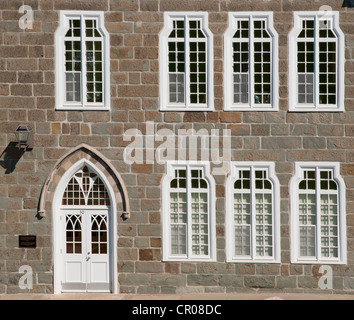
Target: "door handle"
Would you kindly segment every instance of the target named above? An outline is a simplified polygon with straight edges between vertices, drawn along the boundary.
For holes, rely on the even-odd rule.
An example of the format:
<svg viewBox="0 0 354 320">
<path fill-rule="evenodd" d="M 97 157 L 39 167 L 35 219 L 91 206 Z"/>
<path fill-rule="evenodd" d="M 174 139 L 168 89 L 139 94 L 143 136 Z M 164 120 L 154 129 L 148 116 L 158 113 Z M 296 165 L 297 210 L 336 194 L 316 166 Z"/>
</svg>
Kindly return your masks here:
<svg viewBox="0 0 354 320">
<path fill-rule="evenodd" d="M 90 252 L 87 253 L 86 261 L 90 260 L 91 256 L 90 258 Z"/>
</svg>

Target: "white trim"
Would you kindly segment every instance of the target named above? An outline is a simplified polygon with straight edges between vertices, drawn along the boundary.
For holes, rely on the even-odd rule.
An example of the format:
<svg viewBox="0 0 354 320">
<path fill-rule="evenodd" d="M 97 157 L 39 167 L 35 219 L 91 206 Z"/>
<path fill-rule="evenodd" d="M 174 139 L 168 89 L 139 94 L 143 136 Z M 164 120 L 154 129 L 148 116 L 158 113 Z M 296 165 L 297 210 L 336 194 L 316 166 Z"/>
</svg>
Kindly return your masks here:
<svg viewBox="0 0 354 320">
<path fill-rule="evenodd" d="M 303 11 L 293 13 L 294 19 L 294 26 L 289 35 L 289 56 L 288 60 L 289 66 L 289 77 L 288 81 L 289 93 L 289 112 L 341 112 L 345 111 L 345 72 L 344 68 L 345 62 L 345 37 L 339 25 L 339 11 L 315 11 L 313 12 Z M 322 17 L 333 22 L 333 31 L 337 37 L 337 96 L 337 101 L 336 105 L 320 105 L 318 101 L 319 94 L 317 93 L 319 72 L 315 69 L 314 74 L 315 78 L 314 83 L 314 104 L 298 104 L 297 65 L 297 45 L 299 32 L 302 29 L 301 22 L 303 18 L 315 18 L 315 25 L 318 25 L 318 22 Z M 315 65 L 318 64 L 318 50 L 316 50 L 319 42 L 316 33 L 315 35 Z M 319 28 L 315 26 L 315 31 Z"/>
<path fill-rule="evenodd" d="M 231 163 L 231 169 L 230 174 L 226 181 L 225 193 L 226 223 L 226 261 L 230 262 L 269 263 L 281 263 L 280 248 L 280 186 L 279 181 L 275 173 L 275 164 L 272 162 L 259 162 L 257 161 L 253 162 L 235 161 Z M 267 178 L 272 182 L 272 215 L 273 219 L 272 223 L 273 237 L 273 247 L 272 245 L 273 256 L 264 258 L 258 257 L 254 254 L 254 245 L 255 241 L 252 236 L 252 231 L 251 234 L 251 248 L 253 247 L 250 256 L 234 256 L 234 245 L 235 247 L 234 238 L 234 183 L 238 175 L 238 172 L 243 169 L 248 169 L 252 171 L 259 169 L 266 170 L 268 174 Z M 251 211 L 251 219 L 252 217 L 251 228 L 253 229 L 255 216 L 254 211 L 254 204 L 251 197 L 251 204 L 253 208 Z M 254 178 L 251 182 L 251 185 L 254 185 Z M 250 193 L 254 194 L 251 186 Z"/>
<path fill-rule="evenodd" d="M 159 56 L 160 80 L 159 78 L 160 111 L 214 111 L 214 87 L 213 82 L 214 66 L 213 35 L 208 26 L 208 12 L 164 12 L 164 27 L 161 31 L 159 37 Z M 206 38 L 206 50 L 207 60 L 206 65 L 207 69 L 206 76 L 206 92 L 207 102 L 204 104 L 191 104 L 189 101 L 189 89 L 187 89 L 189 83 L 189 79 L 185 84 L 185 102 L 177 104 L 175 103 L 169 103 L 169 99 L 168 58 L 168 38 L 173 26 L 173 19 L 184 19 L 186 22 L 190 19 L 196 19 L 201 21 L 201 27 L 205 34 Z M 188 54 L 188 46 L 185 46 L 185 56 L 186 76 L 187 80 L 189 77 L 189 67 L 187 67 L 189 59 Z"/>
<path fill-rule="evenodd" d="M 291 225 L 290 232 L 291 263 L 314 264 L 347 264 L 346 232 L 346 195 L 345 197 L 346 190 L 345 183 L 340 174 L 340 163 L 336 162 L 295 162 L 295 173 L 289 184 L 290 204 L 290 221 Z M 299 224 L 298 220 L 299 216 L 298 211 L 298 203 L 299 183 L 303 178 L 302 174 L 305 169 L 313 169 L 317 171 L 320 169 L 327 169 L 333 171 L 333 180 L 338 184 L 338 239 L 338 258 L 322 258 L 319 256 L 320 244 L 317 240 L 316 247 L 316 257 L 300 257 L 299 250 Z M 319 195 L 318 188 L 316 188 L 316 207 L 318 207 L 318 197 Z M 318 221 L 319 209 L 316 209 L 317 222 Z M 316 237 L 318 240 L 319 236 L 319 232 L 317 232 Z M 316 179 L 316 185 L 318 185 L 318 181 Z"/>
<path fill-rule="evenodd" d="M 62 236 L 60 213 L 61 210 L 72 208 L 72 206 L 62 207 L 61 202 L 66 186 L 74 174 L 85 165 L 89 167 L 98 175 L 105 185 L 109 194 L 111 203 L 109 212 L 110 238 L 110 251 L 109 255 L 110 257 L 111 271 L 112 293 L 118 293 L 117 257 L 117 215 L 116 202 L 113 189 L 109 183 L 107 178 L 93 163 L 86 159 L 82 159 L 77 162 L 69 169 L 68 169 L 60 180 L 55 191 L 52 204 L 53 224 L 53 241 L 54 263 L 54 293 L 57 294 L 61 293 L 61 280 L 63 272 L 62 267 L 62 246 L 64 242 Z M 80 206 L 76 206 L 76 209 L 80 209 Z"/>
<path fill-rule="evenodd" d="M 89 110 L 104 111 L 110 110 L 110 102 L 111 98 L 110 93 L 110 37 L 104 25 L 104 12 L 100 11 L 60 11 L 60 24 L 55 34 L 55 65 L 56 99 L 55 110 L 80 110 L 84 111 Z M 103 55 L 102 60 L 103 80 L 102 78 L 103 90 L 103 103 L 89 103 L 83 104 L 83 99 L 81 96 L 81 102 L 74 103 L 65 103 L 65 67 L 64 69 L 65 62 L 64 53 L 65 55 L 64 44 L 65 33 L 68 29 L 68 23 L 69 19 L 74 17 L 82 19 L 89 17 L 97 19 L 97 27 L 102 34 L 102 49 Z M 82 59 L 82 70 L 81 74 L 85 74 L 85 63 L 86 59 Z M 81 42 L 83 46 L 82 51 L 84 55 L 86 53 L 84 41 L 81 36 Z M 81 95 L 83 96 L 86 90 L 82 84 Z"/>
<path fill-rule="evenodd" d="M 215 206 L 215 182 L 213 178 L 210 174 L 210 166 L 209 162 L 203 161 L 166 161 L 166 174 L 162 181 L 161 196 L 162 219 L 163 235 L 163 261 L 203 261 L 207 262 L 216 261 L 216 229 Z M 188 244 L 191 238 L 191 234 L 187 230 L 187 254 L 182 256 L 172 255 L 170 251 L 171 245 L 170 223 L 169 214 L 170 182 L 175 177 L 174 170 L 179 168 L 189 170 L 192 168 L 201 169 L 203 172 L 203 177 L 208 183 L 208 200 L 209 236 L 209 255 L 201 257 L 192 256 L 190 250 L 191 245 Z M 187 228 L 191 227 L 191 223 L 187 223 Z M 187 209 L 187 215 L 190 215 L 190 210 Z M 191 193 L 190 192 L 187 188 L 187 193 Z"/>
<path fill-rule="evenodd" d="M 228 18 L 229 22 L 229 26 L 224 34 L 224 111 L 279 111 L 279 96 L 278 53 L 278 34 L 273 26 L 273 12 L 229 12 Z M 233 78 L 233 54 L 232 43 L 233 36 L 237 29 L 237 25 L 236 23 L 238 18 L 244 19 L 247 18 L 252 22 L 254 18 L 266 20 L 266 27 L 271 37 L 270 41 L 271 45 L 271 101 L 270 105 L 266 104 L 254 104 L 253 97 L 254 74 L 253 73 L 253 49 L 249 46 L 250 54 L 250 69 L 248 73 L 249 75 L 249 100 L 248 104 L 234 103 L 233 96 L 234 89 L 233 88 L 234 83 Z M 253 36 L 251 30 L 253 29 L 250 22 L 249 42 L 251 45 Z"/>
</svg>

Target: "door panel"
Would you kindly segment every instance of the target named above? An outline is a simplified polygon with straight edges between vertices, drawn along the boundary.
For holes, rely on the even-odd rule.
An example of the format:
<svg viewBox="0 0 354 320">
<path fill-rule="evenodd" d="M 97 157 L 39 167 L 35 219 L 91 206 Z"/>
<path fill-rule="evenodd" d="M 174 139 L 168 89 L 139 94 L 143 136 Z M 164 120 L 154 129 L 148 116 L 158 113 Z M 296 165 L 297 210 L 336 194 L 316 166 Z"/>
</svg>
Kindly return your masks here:
<svg viewBox="0 0 354 320">
<path fill-rule="evenodd" d="M 92 283 L 97 282 L 95 283 L 103 282 L 107 282 L 108 280 L 109 271 L 109 267 L 107 262 L 103 261 L 104 262 L 91 262 L 90 267 L 90 282 Z"/>
<path fill-rule="evenodd" d="M 64 282 L 71 283 L 82 283 L 84 279 L 84 266 L 83 262 L 79 260 L 80 261 L 67 261 L 65 267 L 66 281 Z"/>
</svg>

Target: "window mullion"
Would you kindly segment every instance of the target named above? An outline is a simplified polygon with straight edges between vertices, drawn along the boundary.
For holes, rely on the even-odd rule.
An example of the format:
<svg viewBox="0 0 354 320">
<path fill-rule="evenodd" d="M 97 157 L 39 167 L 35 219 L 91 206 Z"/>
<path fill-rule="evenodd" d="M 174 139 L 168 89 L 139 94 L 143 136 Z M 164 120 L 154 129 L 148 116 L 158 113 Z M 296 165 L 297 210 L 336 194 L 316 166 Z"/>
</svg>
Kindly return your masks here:
<svg viewBox="0 0 354 320">
<path fill-rule="evenodd" d="M 61 43 L 62 48 L 61 53 L 63 64 L 63 70 L 64 70 L 62 79 L 61 80 L 61 91 L 60 98 L 62 101 L 63 102 L 59 104 L 62 105 L 66 103 L 67 103 L 67 85 L 66 74 L 67 76 L 66 57 L 67 52 L 66 49 L 66 41 L 67 39 L 64 35 L 64 38 L 62 42 Z M 68 24 L 69 23 L 69 19 L 67 19 Z"/>
<path fill-rule="evenodd" d="M 320 228 L 321 224 L 321 215 L 320 194 L 320 172 L 319 168 L 316 168 L 315 181 L 316 202 L 316 224 L 315 228 L 316 240 L 316 246 L 315 244 L 316 252 L 316 261 L 320 261 L 321 253 L 321 232 Z"/>
<path fill-rule="evenodd" d="M 185 104 L 187 108 L 190 104 L 190 47 L 189 26 L 189 18 L 186 16 L 184 20 L 185 22 L 185 33 L 184 37 L 185 45 Z"/>
<path fill-rule="evenodd" d="M 280 204 L 280 199 L 276 199 L 276 192 L 275 188 L 276 188 L 274 181 L 272 184 L 272 197 L 271 195 L 272 203 L 272 248 L 272 255 L 273 259 L 277 258 L 278 253 L 276 249 L 276 233 L 280 226 L 278 224 L 276 220 L 276 204 L 277 200 Z M 280 209 L 281 208 L 277 209 L 280 210 Z"/>
<path fill-rule="evenodd" d="M 314 19 L 314 61 L 315 59 L 314 68 L 314 83 L 315 81 L 314 88 L 314 95 L 315 99 L 314 100 L 316 110 L 319 106 L 319 56 L 319 21 L 318 16 L 315 16 Z"/>
<path fill-rule="evenodd" d="M 256 257 L 256 228 L 256 219 L 255 215 L 256 211 L 255 187 L 255 170 L 253 166 L 251 166 L 250 169 L 250 192 L 251 210 L 251 214 L 250 243 L 251 248 L 250 252 L 251 254 L 251 258 L 253 261 Z"/>
<path fill-rule="evenodd" d="M 251 16 L 249 19 L 249 106 L 252 108 L 254 105 L 254 31 L 253 20 Z"/>
<path fill-rule="evenodd" d="M 270 95 L 270 105 L 273 106 L 274 104 L 274 85 L 275 81 L 273 80 L 275 76 L 274 67 L 275 62 L 274 61 L 274 51 L 278 49 L 273 47 L 275 42 L 274 39 L 270 38 L 267 41 L 269 42 L 270 52 Z M 268 24 L 268 20 L 265 21 L 267 21 L 265 24 L 266 30 L 269 30 Z M 274 245 L 273 248 L 274 250 Z"/>
<path fill-rule="evenodd" d="M 83 107 L 86 103 L 86 78 L 87 74 L 86 65 L 87 56 L 86 51 L 86 37 L 85 33 L 86 27 L 86 21 L 82 15 L 81 20 L 81 59 L 82 63 L 81 68 L 81 97 L 82 105 Z"/>
<path fill-rule="evenodd" d="M 191 196 L 191 175 L 190 168 L 187 164 L 186 167 L 186 186 L 187 214 L 187 245 L 186 243 L 187 249 L 187 257 L 189 260 L 192 256 L 192 222 L 192 217 Z"/>
</svg>

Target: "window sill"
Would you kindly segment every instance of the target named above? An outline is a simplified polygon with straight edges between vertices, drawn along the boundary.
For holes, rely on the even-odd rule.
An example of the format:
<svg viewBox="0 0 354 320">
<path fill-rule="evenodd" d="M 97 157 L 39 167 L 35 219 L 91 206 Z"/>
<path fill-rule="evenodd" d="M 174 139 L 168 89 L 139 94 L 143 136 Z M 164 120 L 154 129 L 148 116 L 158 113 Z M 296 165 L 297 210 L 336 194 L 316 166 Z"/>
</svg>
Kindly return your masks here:
<svg viewBox="0 0 354 320">
<path fill-rule="evenodd" d="M 236 106 L 226 107 L 225 106 L 224 111 L 230 111 L 249 112 L 254 112 L 252 111 L 259 112 L 275 112 L 279 111 L 279 109 L 271 106 L 259 107 L 242 106 L 242 105 L 237 106 L 235 105 Z"/>
<path fill-rule="evenodd" d="M 324 265 L 322 264 L 331 265 L 346 265 L 347 263 L 346 261 L 332 260 L 303 260 L 297 259 L 290 262 L 293 264 L 319 264 Z"/>
<path fill-rule="evenodd" d="M 277 264 L 281 263 L 281 261 L 277 259 L 246 259 L 248 258 L 242 259 L 238 258 L 234 258 L 232 259 L 227 259 L 226 262 L 229 263 L 258 263 L 256 264 L 264 263 L 268 264 L 272 263 Z"/>
<path fill-rule="evenodd" d="M 162 262 L 216 262 L 216 259 L 214 258 L 209 258 L 211 257 L 205 258 L 181 258 L 173 257 L 175 258 L 168 257 L 170 258 L 163 258 Z"/>
<path fill-rule="evenodd" d="M 78 105 L 66 105 L 62 106 L 59 106 L 55 108 L 55 110 L 60 111 L 110 111 L 110 108 L 106 106 L 96 106 Z"/>
<path fill-rule="evenodd" d="M 168 107 L 160 107 L 159 111 L 166 112 L 164 111 L 179 112 L 199 111 L 202 112 L 212 112 L 216 110 L 212 107 L 205 107 L 207 106 L 199 107 L 184 107 L 170 106 Z"/>
<path fill-rule="evenodd" d="M 335 106 L 327 107 L 319 107 L 317 108 L 313 106 L 298 106 L 300 105 L 292 107 L 289 108 L 289 112 L 345 112 L 345 111 L 344 107 L 340 106 L 339 107 Z"/>
</svg>

